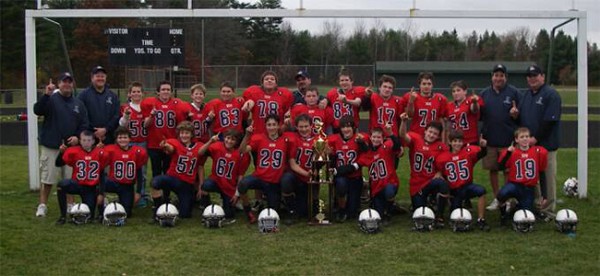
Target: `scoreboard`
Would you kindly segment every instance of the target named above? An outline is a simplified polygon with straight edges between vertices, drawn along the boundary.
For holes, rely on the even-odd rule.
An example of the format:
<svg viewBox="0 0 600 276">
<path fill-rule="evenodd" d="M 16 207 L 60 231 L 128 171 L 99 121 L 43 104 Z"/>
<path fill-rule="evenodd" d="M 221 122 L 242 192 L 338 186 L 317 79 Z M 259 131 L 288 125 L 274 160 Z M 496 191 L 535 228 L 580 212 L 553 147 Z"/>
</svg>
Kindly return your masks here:
<svg viewBox="0 0 600 276">
<path fill-rule="evenodd" d="M 114 65 L 147 66 L 184 66 L 184 34 L 182 28 L 124 28 L 116 27 L 106 29 L 104 34 L 108 35 L 108 44 L 109 64 Z"/>
</svg>

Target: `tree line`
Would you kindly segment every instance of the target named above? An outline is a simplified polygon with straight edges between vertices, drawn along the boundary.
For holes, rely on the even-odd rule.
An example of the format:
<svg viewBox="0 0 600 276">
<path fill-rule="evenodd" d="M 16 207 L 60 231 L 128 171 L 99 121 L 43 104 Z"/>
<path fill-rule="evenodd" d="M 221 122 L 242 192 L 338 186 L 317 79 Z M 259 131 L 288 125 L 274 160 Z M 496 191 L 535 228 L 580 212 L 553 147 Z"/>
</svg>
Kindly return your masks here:
<svg viewBox="0 0 600 276">
<path fill-rule="evenodd" d="M 108 65 L 108 40 L 103 30 L 110 27 L 176 27 L 184 29 L 186 49 L 185 53 L 186 65 L 192 75 L 200 75 L 202 68 L 202 42 L 204 42 L 204 65 L 286 65 L 372 64 L 376 61 L 530 61 L 547 68 L 551 37 L 548 31 L 543 29 L 536 34 L 525 27 L 504 33 L 497 33 L 493 31 L 473 32 L 466 36 L 461 36 L 454 30 L 417 34 L 410 22 L 389 28 L 378 22 L 375 27 L 368 29 L 361 23 L 348 35 L 344 34 L 343 26 L 335 21 L 325 21 L 319 33 L 295 29 L 281 18 L 138 18 L 86 19 L 60 18 L 55 20 L 62 26 L 70 59 L 80 86 L 87 84 L 88 69 L 97 64 Z M 36 0 L 20 0 L 16 1 L 0 1 L 1 27 L 0 88 L 24 87 L 25 56 L 24 9 L 35 9 Z M 56 25 L 43 19 L 36 19 L 38 79 L 52 76 L 61 71 L 66 71 L 67 67 Z M 554 38 L 553 68 L 549 75 L 553 84 L 574 85 L 577 79 L 576 38 L 559 31 Z M 147 0 L 143 3 L 125 0 L 47 0 L 48 7 L 56 9 L 171 8 L 187 8 L 187 1 L 175 0 Z M 236 0 L 193 0 L 193 8 L 270 9 L 282 9 L 280 0 L 264 0 L 251 4 Z M 600 85 L 600 52 L 596 43 L 588 44 L 588 77 L 590 85 Z M 116 76 L 111 81 L 114 86 L 126 86 L 125 80 Z"/>
</svg>

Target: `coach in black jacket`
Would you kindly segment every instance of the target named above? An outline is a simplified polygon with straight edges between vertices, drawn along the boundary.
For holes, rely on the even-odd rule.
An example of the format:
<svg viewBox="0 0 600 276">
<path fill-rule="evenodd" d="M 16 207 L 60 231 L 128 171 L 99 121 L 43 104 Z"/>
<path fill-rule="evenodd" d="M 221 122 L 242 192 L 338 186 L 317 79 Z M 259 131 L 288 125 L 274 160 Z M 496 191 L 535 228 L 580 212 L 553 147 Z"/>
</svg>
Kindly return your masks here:
<svg viewBox="0 0 600 276">
<path fill-rule="evenodd" d="M 105 144 L 111 144 L 114 140 L 113 134 L 118 125 L 120 114 L 120 104 L 118 96 L 110 90 L 106 82 L 107 77 L 106 70 L 101 66 L 97 66 L 92 69 L 91 76 L 91 85 L 80 93 L 78 97 L 84 104 L 88 111 L 88 116 L 90 124 L 90 129 L 94 132 L 97 142 L 101 141 Z"/>
</svg>

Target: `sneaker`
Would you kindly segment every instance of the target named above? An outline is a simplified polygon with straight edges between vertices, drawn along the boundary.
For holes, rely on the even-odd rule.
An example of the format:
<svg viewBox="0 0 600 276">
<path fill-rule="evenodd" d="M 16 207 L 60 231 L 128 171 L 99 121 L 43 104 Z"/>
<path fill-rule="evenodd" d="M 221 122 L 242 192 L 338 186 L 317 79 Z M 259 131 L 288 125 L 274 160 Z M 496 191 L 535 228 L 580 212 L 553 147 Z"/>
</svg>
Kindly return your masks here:
<svg viewBox="0 0 600 276">
<path fill-rule="evenodd" d="M 485 219 L 481 218 L 477 220 L 477 224 L 480 229 L 481 230 L 487 232 L 488 232 L 492 229 L 491 228 L 487 223 Z"/>
<path fill-rule="evenodd" d="M 59 225 L 64 225 L 66 222 L 66 218 L 62 216 L 56 221 L 56 223 L 54 224 Z"/>
<path fill-rule="evenodd" d="M 37 208 L 36 215 L 36 217 L 46 217 L 47 213 L 47 208 L 46 204 L 39 204 Z"/>
<path fill-rule="evenodd" d="M 441 229 L 445 227 L 445 223 L 444 219 L 440 217 L 441 218 L 436 218 L 434 224 L 434 228 L 439 229 Z"/>
<path fill-rule="evenodd" d="M 252 211 L 250 211 L 246 213 L 248 220 L 249 224 L 255 224 L 257 222 L 257 218 L 255 213 Z"/>
<path fill-rule="evenodd" d="M 498 210 L 499 204 L 499 202 L 496 198 L 491 202 L 492 203 L 485 208 L 489 211 L 493 211 Z"/>
<path fill-rule="evenodd" d="M 235 219 L 231 218 L 225 218 L 221 223 L 222 226 L 230 225 L 235 223 L 236 221 Z"/>
</svg>

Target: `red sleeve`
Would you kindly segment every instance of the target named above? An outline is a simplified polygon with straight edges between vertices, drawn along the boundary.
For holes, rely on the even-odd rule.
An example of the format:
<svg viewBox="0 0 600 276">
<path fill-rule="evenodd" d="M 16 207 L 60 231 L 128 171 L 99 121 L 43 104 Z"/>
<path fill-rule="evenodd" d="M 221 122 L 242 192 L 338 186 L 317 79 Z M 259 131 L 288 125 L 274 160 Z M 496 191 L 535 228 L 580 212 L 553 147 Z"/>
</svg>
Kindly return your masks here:
<svg viewBox="0 0 600 276">
<path fill-rule="evenodd" d="M 333 89 L 329 90 L 326 96 L 326 97 L 328 100 L 328 106 L 330 106 L 331 107 L 333 103 L 337 101 L 338 95 L 337 88 L 331 88 Z"/>
<path fill-rule="evenodd" d="M 248 143 L 249 146 L 251 146 L 252 150 L 255 151 L 259 150 L 258 147 L 260 144 L 260 140 L 261 142 L 262 135 L 258 134 L 253 134 L 251 137 L 249 142 Z"/>
<path fill-rule="evenodd" d="M 172 138 L 168 138 L 170 139 L 166 139 L 166 143 L 170 145 L 174 148 L 174 152 L 176 152 L 178 148 L 178 147 L 180 144 L 179 140 Z"/>
<path fill-rule="evenodd" d="M 244 90 L 244 91 L 242 95 L 245 101 L 252 100 L 254 100 L 254 92 L 258 87 L 257 85 L 253 85 Z"/>
<path fill-rule="evenodd" d="M 145 165 L 146 164 L 148 160 L 148 156 L 147 151 L 143 148 L 139 147 L 138 150 L 138 161 L 137 159 L 138 164 L 140 167 Z"/>
<path fill-rule="evenodd" d="M 325 119 L 324 117 L 325 122 L 325 126 L 333 126 L 334 121 L 333 110 L 331 107 L 326 107 L 325 112 Z"/>
<path fill-rule="evenodd" d="M 238 175 L 243 176 L 246 172 L 250 164 L 250 158 L 248 154 L 242 154 L 240 160 L 237 162 L 239 162 L 238 171 Z"/>
<path fill-rule="evenodd" d="M 406 134 L 410 137 L 410 143 L 409 143 L 406 145 L 410 148 L 412 148 L 415 143 L 416 140 L 418 139 L 422 139 L 420 135 L 414 132 L 410 131 Z"/>
<path fill-rule="evenodd" d="M 353 89 L 356 94 L 356 97 L 361 99 L 365 97 L 366 93 L 366 87 L 362 86 L 354 86 Z"/>
<path fill-rule="evenodd" d="M 440 98 L 441 107 L 441 111 L 440 118 L 445 118 L 448 116 L 448 112 L 447 108 L 448 104 L 447 98 L 443 95 L 438 93 L 438 97 Z"/>
<path fill-rule="evenodd" d="M 76 151 L 76 147 L 78 147 L 79 146 L 74 146 L 66 149 L 62 156 L 63 160 L 65 163 L 65 164 L 70 166 L 73 167 L 76 160 L 73 159 L 75 159 Z"/>
<path fill-rule="evenodd" d="M 283 104 L 283 108 L 284 112 L 286 112 L 290 110 L 294 102 L 294 97 L 291 91 L 288 89 L 284 87 L 280 87 L 277 89 L 280 89 L 282 91 L 283 95 L 282 95 L 285 100 Z"/>
<path fill-rule="evenodd" d="M 470 151 L 469 154 L 469 158 L 473 163 L 477 162 L 477 155 L 481 150 L 482 149 L 478 146 L 472 145 L 469 146 Z"/>
<path fill-rule="evenodd" d="M 548 153 L 546 149 L 542 147 L 538 146 L 537 147 L 538 155 L 540 167 L 539 168 L 540 171 L 545 171 L 547 167 Z"/>
<path fill-rule="evenodd" d="M 441 153 L 435 160 L 435 166 L 437 171 L 444 172 L 444 168 L 445 164 L 447 161 L 447 157 L 448 153 L 444 152 L 445 153 Z"/>
<path fill-rule="evenodd" d="M 188 120 L 188 116 L 191 111 L 193 107 L 192 107 L 191 103 L 183 101 L 182 101 L 178 99 L 178 102 L 175 108 L 177 124 L 178 124 L 183 121 Z"/>
<path fill-rule="evenodd" d="M 507 149 L 502 149 L 504 150 L 501 150 L 497 160 L 498 164 L 499 163 L 503 160 L 507 153 Z"/>
<path fill-rule="evenodd" d="M 369 155 L 368 154 L 360 153 L 359 152 L 358 160 L 357 158 L 356 163 L 363 167 L 368 167 L 371 165 L 372 161 Z"/>
<path fill-rule="evenodd" d="M 144 117 L 148 117 L 153 109 L 154 109 L 154 105 L 155 99 L 154 97 L 149 97 L 151 98 L 147 98 L 143 99 L 140 105 L 141 111 Z"/>
</svg>

